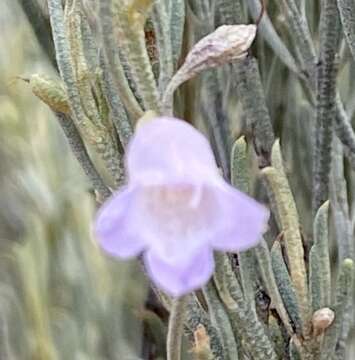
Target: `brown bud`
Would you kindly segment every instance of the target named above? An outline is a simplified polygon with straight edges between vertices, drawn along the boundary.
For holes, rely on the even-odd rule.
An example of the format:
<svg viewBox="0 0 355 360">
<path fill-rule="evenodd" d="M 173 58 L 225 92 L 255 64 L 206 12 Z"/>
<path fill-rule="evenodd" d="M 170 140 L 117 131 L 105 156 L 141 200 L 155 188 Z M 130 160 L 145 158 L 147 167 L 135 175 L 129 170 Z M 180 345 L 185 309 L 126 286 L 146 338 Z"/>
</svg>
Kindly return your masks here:
<svg viewBox="0 0 355 360">
<path fill-rule="evenodd" d="M 196 360 L 209 360 L 213 358 L 212 355 L 210 347 L 210 339 L 204 326 L 200 324 L 201 325 L 198 325 L 194 333 L 194 347 L 192 351 Z"/>
</svg>

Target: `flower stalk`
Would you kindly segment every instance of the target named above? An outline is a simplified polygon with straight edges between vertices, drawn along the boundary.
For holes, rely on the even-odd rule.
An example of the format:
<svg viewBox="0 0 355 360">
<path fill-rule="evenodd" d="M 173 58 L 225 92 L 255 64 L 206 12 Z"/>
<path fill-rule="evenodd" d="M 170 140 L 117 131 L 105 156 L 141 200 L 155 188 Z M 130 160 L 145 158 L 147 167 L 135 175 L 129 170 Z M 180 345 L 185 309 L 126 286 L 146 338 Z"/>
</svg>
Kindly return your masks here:
<svg viewBox="0 0 355 360">
<path fill-rule="evenodd" d="M 181 350 L 183 333 L 183 329 L 185 317 L 185 312 L 187 301 L 187 297 L 185 296 L 183 297 L 174 299 L 173 301 L 169 318 L 169 322 L 167 340 L 167 360 L 181 360 Z"/>
</svg>

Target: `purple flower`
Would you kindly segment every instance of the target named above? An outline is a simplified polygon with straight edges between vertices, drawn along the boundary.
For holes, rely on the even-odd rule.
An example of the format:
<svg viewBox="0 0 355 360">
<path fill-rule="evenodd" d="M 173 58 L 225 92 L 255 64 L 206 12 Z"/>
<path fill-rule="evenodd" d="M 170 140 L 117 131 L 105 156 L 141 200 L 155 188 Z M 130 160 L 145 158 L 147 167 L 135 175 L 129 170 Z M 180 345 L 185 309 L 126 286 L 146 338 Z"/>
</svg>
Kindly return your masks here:
<svg viewBox="0 0 355 360">
<path fill-rule="evenodd" d="M 203 135 L 186 122 L 172 118 L 162 117 L 150 121 L 137 129 L 128 147 L 126 162 L 128 177 L 128 184 L 105 203 L 99 212 L 96 222 L 96 233 L 102 248 L 111 255 L 123 258 L 129 258 L 142 253 L 148 273 L 153 281 L 161 288 L 171 295 L 180 296 L 200 287 L 208 281 L 214 270 L 213 250 L 228 251 L 241 251 L 256 245 L 260 240 L 268 219 L 269 213 L 265 207 L 226 183 L 220 174 L 208 141 Z"/>
</svg>

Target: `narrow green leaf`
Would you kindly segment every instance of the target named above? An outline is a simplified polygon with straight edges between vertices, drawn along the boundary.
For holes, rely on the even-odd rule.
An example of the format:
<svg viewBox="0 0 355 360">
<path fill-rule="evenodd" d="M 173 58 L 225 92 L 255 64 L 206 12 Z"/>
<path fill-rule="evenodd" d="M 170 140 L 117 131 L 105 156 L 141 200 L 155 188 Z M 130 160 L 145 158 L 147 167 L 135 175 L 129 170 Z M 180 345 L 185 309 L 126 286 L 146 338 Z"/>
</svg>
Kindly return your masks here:
<svg viewBox="0 0 355 360">
<path fill-rule="evenodd" d="M 323 342 L 323 346 L 321 354 L 321 360 L 328 360 L 332 359 L 335 352 L 336 345 L 341 333 L 341 331 L 346 313 L 347 305 L 352 295 L 352 291 L 354 278 L 354 265 L 353 260 L 349 259 L 345 259 L 340 266 L 337 282 L 335 294 L 335 299 L 333 307 L 335 314 L 335 320 L 331 326 L 327 330 L 325 334 Z"/>
<path fill-rule="evenodd" d="M 328 234 L 328 223 L 329 201 L 327 201 L 319 208 L 314 221 L 314 227 L 313 232 L 314 244 L 311 249 L 310 254 L 310 287 L 313 311 L 315 311 L 324 307 L 329 307 L 331 300 L 331 274 L 329 253 Z"/>
</svg>

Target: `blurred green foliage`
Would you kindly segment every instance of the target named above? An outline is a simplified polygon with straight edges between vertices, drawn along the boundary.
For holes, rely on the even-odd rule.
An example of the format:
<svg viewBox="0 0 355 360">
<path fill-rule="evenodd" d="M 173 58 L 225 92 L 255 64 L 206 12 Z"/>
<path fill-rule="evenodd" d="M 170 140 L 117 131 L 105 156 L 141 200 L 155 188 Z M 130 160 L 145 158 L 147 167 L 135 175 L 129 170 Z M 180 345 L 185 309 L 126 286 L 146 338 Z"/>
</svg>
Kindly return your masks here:
<svg viewBox="0 0 355 360">
<path fill-rule="evenodd" d="M 143 319 L 151 313 L 144 308 L 147 290 L 139 265 L 134 261 L 127 263 L 113 262 L 102 255 L 92 237 L 90 225 L 96 206 L 91 188 L 73 156 L 53 114 L 32 95 L 30 87 L 16 76 L 26 77 L 34 72 L 54 73 L 48 62 L 20 8 L 12 1 L 1 2 L 0 21 L 1 27 L 0 54 L 0 298 L 0 359 L 7 359 L 136 359 L 142 346 Z"/>
</svg>

